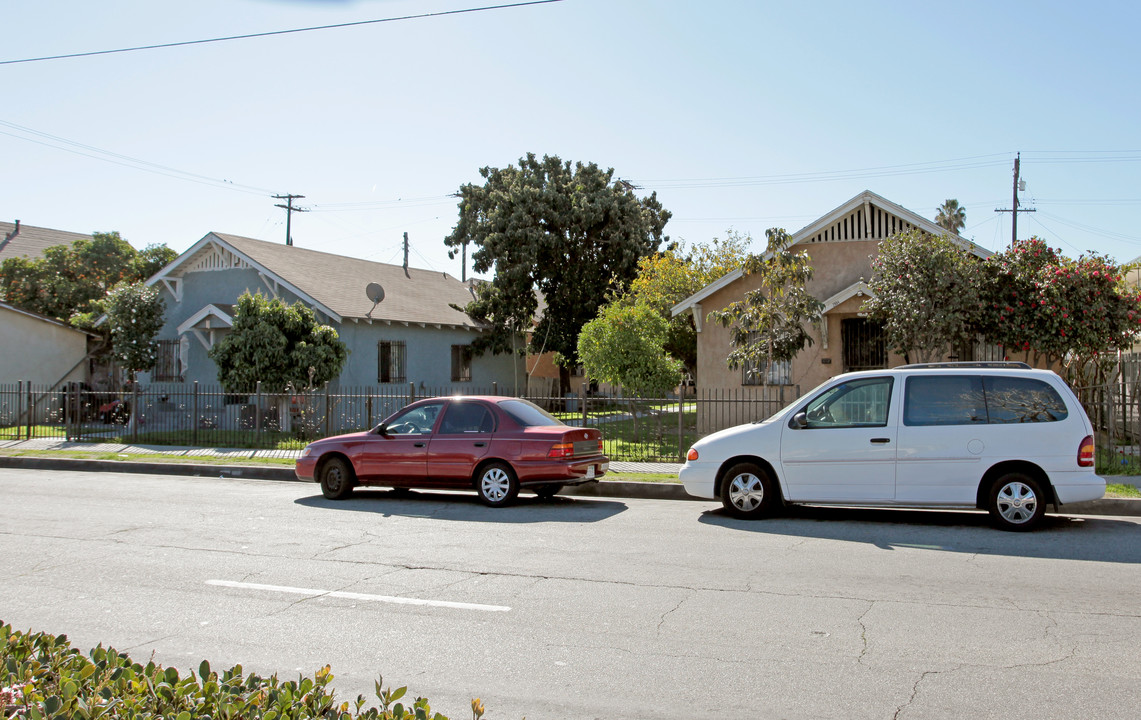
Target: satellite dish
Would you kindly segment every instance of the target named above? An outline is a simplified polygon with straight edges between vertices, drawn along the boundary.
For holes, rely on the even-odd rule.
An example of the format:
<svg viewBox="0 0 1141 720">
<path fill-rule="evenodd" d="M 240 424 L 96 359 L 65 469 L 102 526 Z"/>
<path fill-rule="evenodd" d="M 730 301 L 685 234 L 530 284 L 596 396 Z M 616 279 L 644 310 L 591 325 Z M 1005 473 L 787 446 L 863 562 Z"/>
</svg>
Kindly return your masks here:
<svg viewBox="0 0 1141 720">
<path fill-rule="evenodd" d="M 385 291 L 379 283 L 371 282 L 366 287 L 366 295 L 369 300 L 373 302 L 373 308 L 365 315 L 371 318 L 371 313 L 375 308 L 385 297 Z"/>
</svg>

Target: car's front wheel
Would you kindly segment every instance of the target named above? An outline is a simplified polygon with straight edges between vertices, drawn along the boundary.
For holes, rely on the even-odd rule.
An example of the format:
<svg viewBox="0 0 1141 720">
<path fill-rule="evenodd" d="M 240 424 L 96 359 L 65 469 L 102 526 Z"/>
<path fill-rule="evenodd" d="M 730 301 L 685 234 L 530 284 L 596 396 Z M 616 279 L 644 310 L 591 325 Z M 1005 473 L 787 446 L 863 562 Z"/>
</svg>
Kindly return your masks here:
<svg viewBox="0 0 1141 720">
<path fill-rule="evenodd" d="M 519 491 L 519 484 L 512 468 L 508 464 L 496 462 L 485 466 L 480 472 L 477 479 L 477 490 L 480 500 L 485 504 L 492 507 L 500 507 L 511 503 L 516 497 Z"/>
<path fill-rule="evenodd" d="M 326 461 L 321 467 L 319 478 L 323 496 L 328 499 L 339 500 L 348 497 L 352 490 L 355 482 L 353 471 L 347 461 L 341 458 L 335 457 Z"/>
<path fill-rule="evenodd" d="M 989 495 L 988 509 L 995 524 L 1001 529 L 1015 531 L 1026 531 L 1036 526 L 1045 514 L 1046 498 L 1041 486 L 1038 481 L 1025 474 L 1014 472 L 1002 476 L 994 484 Z"/>
<path fill-rule="evenodd" d="M 771 514 L 778 501 L 776 484 L 765 470 L 753 463 L 741 463 L 731 468 L 724 478 L 721 489 L 722 502 L 727 512 L 732 516 L 744 519 L 755 519 Z"/>
</svg>

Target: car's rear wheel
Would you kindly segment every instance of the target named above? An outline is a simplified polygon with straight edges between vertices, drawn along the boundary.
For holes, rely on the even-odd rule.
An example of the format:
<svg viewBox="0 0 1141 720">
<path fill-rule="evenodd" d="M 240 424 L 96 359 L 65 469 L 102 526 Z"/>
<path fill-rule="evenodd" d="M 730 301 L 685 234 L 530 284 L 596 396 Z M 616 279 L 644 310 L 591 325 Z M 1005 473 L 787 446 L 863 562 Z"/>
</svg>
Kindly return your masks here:
<svg viewBox="0 0 1141 720">
<path fill-rule="evenodd" d="M 558 483 L 554 484 L 541 485 L 535 488 L 536 495 L 540 498 L 545 499 L 549 499 L 555 496 L 564 486 Z"/>
<path fill-rule="evenodd" d="M 485 504 L 492 507 L 500 507 L 511 503 L 516 497 L 519 491 L 518 481 L 512 468 L 504 463 L 495 462 L 483 467 L 479 473 L 477 480 L 477 490 L 480 500 Z"/>
<path fill-rule="evenodd" d="M 1015 531 L 1026 531 L 1036 526 L 1045 514 L 1046 498 L 1041 486 L 1037 480 L 1022 473 L 1015 472 L 1003 475 L 993 484 L 989 496 L 988 508 L 995 525 L 1001 529 Z"/>
<path fill-rule="evenodd" d="M 323 496 L 328 499 L 340 500 L 349 496 L 355 484 L 355 478 L 351 467 L 348 462 L 341 458 L 335 457 L 324 462 L 321 467 L 319 479 Z"/>
<path fill-rule="evenodd" d="M 721 490 L 722 502 L 727 512 L 732 516 L 745 519 L 756 519 L 771 514 L 778 501 L 776 484 L 765 470 L 753 463 L 741 463 L 731 468 L 723 480 Z"/>
</svg>

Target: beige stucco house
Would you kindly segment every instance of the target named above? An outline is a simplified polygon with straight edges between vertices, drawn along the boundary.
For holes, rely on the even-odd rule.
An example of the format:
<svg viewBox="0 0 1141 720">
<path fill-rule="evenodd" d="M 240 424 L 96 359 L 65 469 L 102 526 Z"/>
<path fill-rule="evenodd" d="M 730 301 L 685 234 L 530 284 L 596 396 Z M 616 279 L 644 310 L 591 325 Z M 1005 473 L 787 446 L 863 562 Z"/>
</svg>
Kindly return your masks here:
<svg viewBox="0 0 1141 720">
<path fill-rule="evenodd" d="M 90 334 L 50 318 L 0 301 L 0 384 L 13 384 L 23 381 L 38 385 L 55 385 L 67 382 L 89 382 L 89 369 L 86 363 Z"/>
<path fill-rule="evenodd" d="M 760 406 L 759 413 L 776 411 L 778 398 L 788 402 L 832 376 L 849 371 L 889 367 L 903 363 L 903 359 L 889 352 L 884 343 L 881 324 L 869 320 L 860 308 L 872 294 L 868 282 L 872 275 L 872 263 L 883 240 L 914 227 L 937 236 L 948 234 L 941 226 L 870 191 L 864 191 L 793 234 L 793 250 L 806 250 L 810 256 L 815 275 L 807 289 L 824 304 L 824 323 L 811 331 L 815 342 L 787 364 L 770 368 L 728 368 L 726 359 L 731 349 L 729 329 L 708 321 L 709 312 L 722 309 L 757 287 L 756 279 L 738 270 L 727 274 L 672 308 L 673 315 L 692 314 L 697 330 L 697 390 L 718 393 L 754 392 L 772 396 L 773 404 Z M 982 259 L 992 252 L 954 234 L 951 238 Z"/>
</svg>

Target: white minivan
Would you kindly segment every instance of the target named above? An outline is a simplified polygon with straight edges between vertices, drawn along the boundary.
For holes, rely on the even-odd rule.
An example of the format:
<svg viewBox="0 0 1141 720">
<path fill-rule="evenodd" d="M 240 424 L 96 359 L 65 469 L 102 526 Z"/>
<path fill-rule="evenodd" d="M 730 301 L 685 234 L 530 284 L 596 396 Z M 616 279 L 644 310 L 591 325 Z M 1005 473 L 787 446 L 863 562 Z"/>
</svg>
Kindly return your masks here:
<svg viewBox="0 0 1141 720">
<path fill-rule="evenodd" d="M 679 475 L 689 495 L 721 500 L 728 513 L 741 518 L 764 517 L 783 503 L 827 505 L 988 510 L 998 527 L 1010 530 L 1029 530 L 1041 521 L 1047 504 L 1059 505 L 1102 498 L 1106 481 L 1095 474 L 1093 427 L 1073 391 L 1057 374 L 1018 363 L 935 363 L 837 375 L 765 421 L 730 428 L 707 436 L 693 445 Z"/>
</svg>

